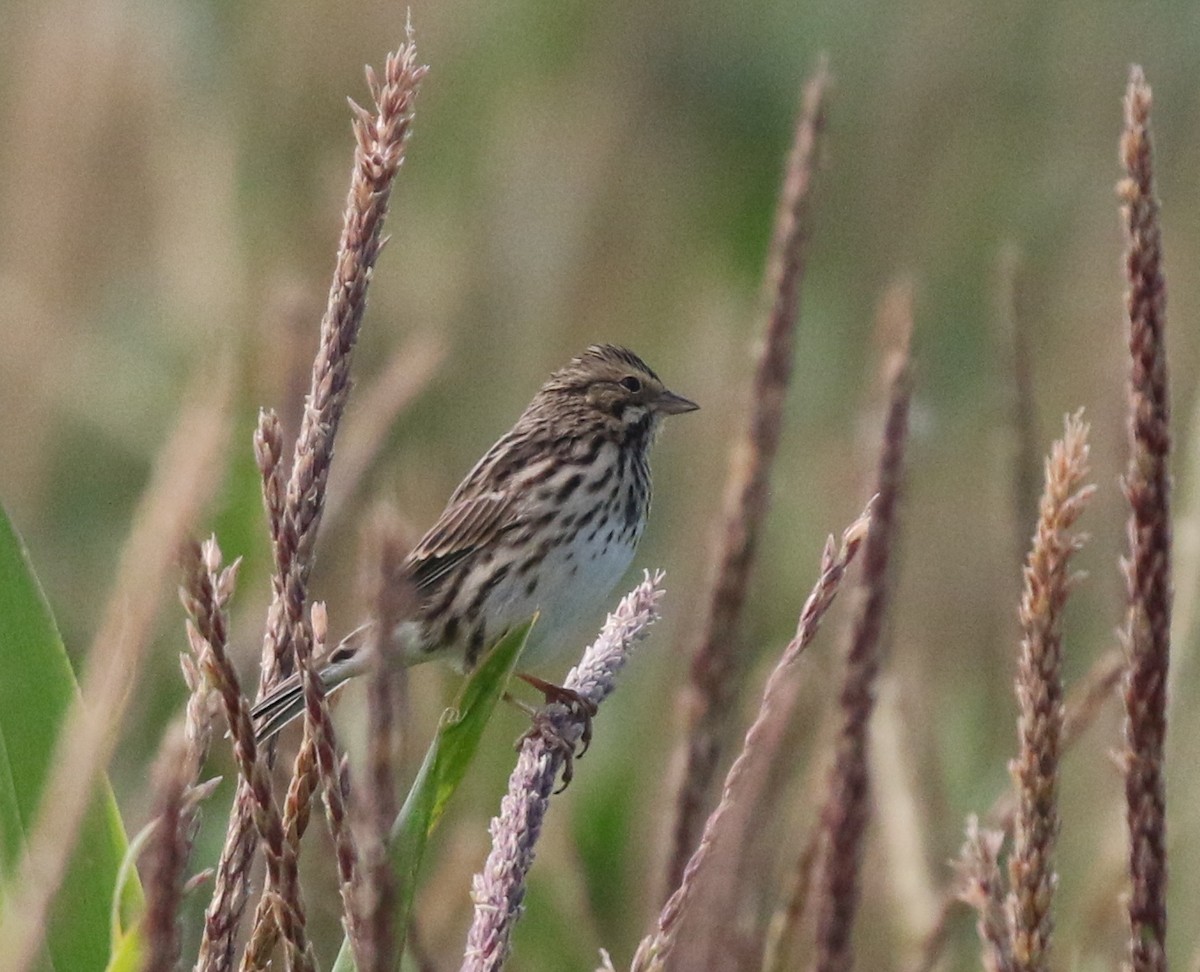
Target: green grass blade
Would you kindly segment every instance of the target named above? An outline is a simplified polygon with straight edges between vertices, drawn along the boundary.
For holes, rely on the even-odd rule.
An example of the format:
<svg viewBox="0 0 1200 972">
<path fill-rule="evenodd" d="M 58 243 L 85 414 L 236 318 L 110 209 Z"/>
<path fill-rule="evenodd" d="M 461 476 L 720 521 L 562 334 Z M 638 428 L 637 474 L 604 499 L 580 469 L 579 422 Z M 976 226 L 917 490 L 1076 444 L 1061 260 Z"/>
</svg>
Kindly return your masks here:
<svg viewBox="0 0 1200 972">
<path fill-rule="evenodd" d="M 106 968 L 106 972 L 138 972 L 142 969 L 144 958 L 141 936 L 138 925 L 123 934 L 115 945 L 112 955 Z"/>
<path fill-rule="evenodd" d="M 0 507 L 0 842 L 0 875 L 6 883 L 12 879 L 36 817 L 63 720 L 78 690 L 68 657 L 46 599 L 22 543 L 4 510 Z M 127 841 L 109 783 L 102 777 L 84 820 L 77 847 L 52 912 L 45 940 L 48 959 L 41 967 L 73 972 L 103 971 L 115 945 L 110 930 L 110 907 Z M 126 917 L 141 907 L 141 889 L 135 877 L 124 886 L 123 911 Z"/>
<path fill-rule="evenodd" d="M 398 955 L 403 953 L 403 940 L 414 896 L 416 881 L 427 840 L 443 814 L 449 801 L 466 774 L 487 724 L 512 675 L 533 624 L 532 619 L 509 633 L 495 645 L 464 683 L 452 708 L 444 711 L 438 730 L 393 827 L 389 852 L 393 870 L 400 885 L 400 899 L 397 906 Z M 355 967 L 348 941 L 343 942 L 332 972 L 351 972 Z"/>
</svg>

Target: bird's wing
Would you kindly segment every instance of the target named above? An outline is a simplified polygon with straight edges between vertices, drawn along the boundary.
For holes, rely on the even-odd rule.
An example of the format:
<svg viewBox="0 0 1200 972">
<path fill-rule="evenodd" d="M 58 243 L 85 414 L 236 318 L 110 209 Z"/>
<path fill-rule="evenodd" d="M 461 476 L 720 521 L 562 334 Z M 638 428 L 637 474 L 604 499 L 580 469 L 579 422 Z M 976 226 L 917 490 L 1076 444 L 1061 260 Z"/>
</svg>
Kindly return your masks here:
<svg viewBox="0 0 1200 972">
<path fill-rule="evenodd" d="M 450 505 L 410 554 L 407 564 L 408 571 L 418 591 L 424 592 L 475 550 L 490 543 L 499 533 L 516 522 L 515 495 L 510 492 L 489 492 L 462 499 Z"/>
</svg>

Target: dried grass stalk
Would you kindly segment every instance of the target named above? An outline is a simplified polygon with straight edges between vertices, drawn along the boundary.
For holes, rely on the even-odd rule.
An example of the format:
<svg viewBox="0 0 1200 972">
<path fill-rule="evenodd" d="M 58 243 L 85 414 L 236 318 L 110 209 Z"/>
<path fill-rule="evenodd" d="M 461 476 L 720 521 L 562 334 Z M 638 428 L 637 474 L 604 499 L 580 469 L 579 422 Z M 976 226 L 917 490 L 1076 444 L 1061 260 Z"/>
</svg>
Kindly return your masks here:
<svg viewBox="0 0 1200 972">
<path fill-rule="evenodd" d="M 211 724 L 215 706 L 220 704 L 208 680 L 200 672 L 198 654 L 181 655 L 181 666 L 189 694 L 183 726 L 167 733 L 160 748 L 156 773 L 158 797 L 152 825 L 156 829 L 148 854 L 146 891 L 147 909 L 142 925 L 146 945 L 143 972 L 169 972 L 177 967 L 180 946 L 177 917 L 184 890 L 184 873 L 191 851 L 198 819 L 198 803 L 219 780 L 198 787 L 197 783 L 211 740 Z M 222 556 L 214 537 L 202 544 L 187 543 L 182 556 L 183 580 L 179 595 L 192 623 L 202 636 L 195 644 L 208 640 L 225 642 L 228 623 L 227 606 L 233 594 L 238 562 L 222 570 Z"/>
<path fill-rule="evenodd" d="M 632 963 L 631 972 L 658 972 L 666 967 L 676 943 L 682 922 L 687 915 L 706 867 L 712 847 L 720 834 L 725 816 L 743 795 L 741 791 L 748 766 L 761 755 L 759 749 L 764 727 L 769 724 L 790 670 L 815 636 L 821 621 L 839 591 L 845 573 L 867 534 L 871 515 L 870 506 L 843 534 L 840 547 L 830 535 L 823 551 L 820 575 L 801 612 L 796 634 L 786 648 L 767 681 L 758 714 L 746 734 L 742 750 L 727 774 L 721 800 L 708 818 L 698 846 L 687 863 L 681 882 L 661 910 L 655 932 L 642 940 Z"/>
<path fill-rule="evenodd" d="M 357 915 L 355 906 L 358 881 L 358 853 L 347 818 L 346 794 L 350 786 L 343 759 L 337 745 L 335 731 L 321 680 L 313 665 L 313 653 L 323 656 L 328 634 L 327 614 L 323 603 L 315 603 L 311 611 L 311 645 L 308 632 L 301 626 L 293 633 L 293 643 L 296 647 L 297 665 L 302 677 L 305 702 L 305 734 L 313 739 L 322 785 L 322 795 L 329 827 L 335 850 L 343 908 L 343 921 L 346 934 L 352 943 L 357 943 Z"/>
<path fill-rule="evenodd" d="M 1005 920 L 1004 895 L 998 857 L 1004 838 L 1003 833 L 993 830 L 979 830 L 977 819 L 973 816 L 968 819 L 966 840 L 958 864 L 959 874 L 957 892 L 960 899 L 977 911 L 977 927 L 982 949 L 982 963 L 986 972 L 1015 972 L 1008 926 Z"/>
<path fill-rule="evenodd" d="M 1023 632 L 1016 679 L 1016 692 L 1020 713 L 1018 723 L 1019 755 L 1010 768 L 1018 798 L 1013 851 L 1008 863 L 1010 890 L 1007 900 L 1013 966 L 1016 972 L 1043 972 L 1047 969 L 1053 924 L 1051 905 L 1057 881 L 1053 860 L 1059 827 L 1057 785 L 1064 713 L 1062 677 L 1062 615 L 1074 580 L 1069 561 L 1085 540 L 1072 529 L 1096 489 L 1084 482 L 1088 474 L 1088 428 L 1079 412 L 1066 419 L 1064 437 L 1054 444 L 1045 467 L 1045 482 L 1033 544 L 1024 569 L 1024 590 L 1018 614 Z"/>
<path fill-rule="evenodd" d="M 276 591 L 271 609 L 282 608 L 282 577 L 279 572 L 280 568 L 290 566 L 290 553 L 279 546 L 284 542 L 285 503 L 287 484 L 283 462 L 284 438 L 281 421 L 273 409 L 262 409 L 259 414 L 253 441 L 254 452 L 261 479 L 263 501 L 276 571 L 271 578 Z M 265 676 L 260 673 L 260 682 L 272 682 L 280 677 L 277 670 L 268 670 Z M 276 669 L 282 662 L 273 652 L 269 660 Z M 266 668 L 268 659 L 264 656 L 263 661 Z M 273 626 L 282 622 L 272 620 Z"/>
<path fill-rule="evenodd" d="M 356 953 L 358 972 L 392 972 L 398 931 L 394 926 L 395 904 L 398 892 L 396 875 L 388 860 L 387 843 L 397 808 L 394 758 L 399 751 L 396 714 L 401 710 L 405 669 L 388 656 L 397 646 L 385 633 L 394 631 L 399 620 L 410 614 L 417 594 L 401 569 L 409 549 L 394 518 L 377 516 L 375 533 L 380 537 L 372 598 L 375 617 L 368 640 L 371 659 L 367 690 L 368 716 L 366 780 L 362 788 L 360 840 L 362 866 L 357 905 L 360 920 Z M 410 948 L 415 940 L 410 933 L 407 940 Z"/>
<path fill-rule="evenodd" d="M 276 921 L 284 940 L 289 968 L 301 972 L 315 968 L 305 929 L 304 908 L 299 886 L 296 851 L 285 839 L 282 820 L 272 794 L 269 770 L 258 754 L 248 703 L 241 689 L 223 640 L 206 640 L 193 624 L 189 623 L 189 635 L 196 653 L 201 657 L 203 670 L 220 694 L 233 742 L 234 753 L 241 776 L 253 800 L 253 822 L 262 842 L 268 878 L 273 891 L 271 899 Z"/>
<path fill-rule="evenodd" d="M 102 622 L 88 651 L 79 697 L 66 715 L 42 798 L 40 811 L 0 922 L 0 951 L 9 961 L 5 972 L 25 972 L 37 958 L 51 906 L 76 845 L 79 829 L 92 796 L 96 777 L 109 763 L 129 701 L 134 697 L 142 662 L 162 601 L 160 594 L 183 541 L 221 476 L 228 425 L 229 371 L 218 362 L 216 378 L 188 397 L 139 502 L 120 560 Z"/>
<path fill-rule="evenodd" d="M 279 893 L 271 898 L 273 908 L 286 911 L 285 927 L 289 930 L 289 964 L 294 964 L 299 955 L 300 968 L 306 968 L 303 907 L 299 897 L 295 850 L 284 841 L 282 824 L 272 796 L 268 771 L 257 751 L 247 705 L 227 653 L 228 626 L 224 608 L 231 594 L 234 574 L 233 569 L 218 573 L 221 559 L 215 540 L 208 540 L 200 554 L 205 570 L 189 569 L 190 581 L 184 597 L 190 613 L 189 639 L 205 673 L 219 692 L 233 738 L 235 755 L 243 779 L 249 782 L 255 801 L 255 824 L 264 841 L 269 879 Z"/>
<path fill-rule="evenodd" d="M 153 818 L 155 830 L 147 852 L 145 875 L 146 910 L 141 924 L 145 945 L 142 972 L 171 972 L 175 969 L 180 949 L 178 914 L 183 895 L 184 874 L 190 849 L 187 803 L 188 790 L 191 784 L 188 768 L 187 742 L 180 728 L 166 736 L 161 747 L 154 774 L 157 793 Z"/>
<path fill-rule="evenodd" d="M 374 106 L 374 114 L 351 102 L 357 145 L 341 238 L 300 433 L 295 444 L 291 473 L 284 490 L 281 477 L 282 443 L 277 421 L 265 415 L 256 441 L 276 562 L 273 600 L 268 613 L 258 697 L 290 671 L 294 655 L 293 632 L 303 628 L 313 550 L 322 515 L 335 438 L 350 390 L 350 363 L 365 308 L 367 286 L 384 240 L 382 230 L 393 181 L 402 163 L 411 126 L 416 90 L 427 69 L 417 64 L 412 37 L 387 59 L 382 80 L 368 67 L 367 79 Z M 248 785 L 240 785 L 218 872 L 218 884 L 210 910 L 197 972 L 227 969 L 245 895 L 254 842 L 251 824 L 258 801 Z M 292 787 L 297 816 L 288 832 L 300 833 L 314 783 L 309 778 Z M 219 941 L 211 938 L 210 931 L 222 910 L 232 911 Z M 254 932 L 258 954 L 270 931 Z M 304 760 L 304 770 L 311 773 L 312 759 Z M 264 905 L 259 915 L 265 922 L 268 912 Z"/>
<path fill-rule="evenodd" d="M 1125 661 L 1122 653 L 1114 649 L 1097 660 L 1089 671 L 1073 688 L 1067 697 L 1060 739 L 1060 756 L 1071 748 L 1101 712 L 1105 702 L 1111 698 L 1125 671 Z M 904 966 L 905 972 L 932 972 L 945 946 L 954 906 L 962 900 L 953 887 L 943 895 L 940 908 L 912 961 Z M 1018 801 L 1011 787 L 1000 793 L 984 817 L 990 829 L 998 830 L 1006 836 L 1013 831 Z"/>
<path fill-rule="evenodd" d="M 287 487 L 282 462 L 284 443 L 281 421 L 273 410 L 261 410 L 253 444 L 262 482 L 262 493 L 276 567 L 272 580 L 274 594 L 267 626 L 268 632 L 275 630 L 284 612 L 283 592 L 285 579 L 290 573 L 293 557 L 285 533 Z M 313 734 L 305 732 L 293 764 L 293 769 L 284 803 L 282 824 L 286 841 L 297 855 L 309 822 L 311 801 L 320 773 Z M 243 972 L 266 969 L 278 938 L 278 929 L 274 920 L 273 889 L 269 880 L 257 905 L 250 936 L 240 965 Z M 220 903 L 225 888 L 245 887 L 245 878 L 225 880 L 226 866 L 244 875 L 252 864 L 254 842 L 239 843 L 238 829 L 231 827 L 227 837 L 226 851 L 233 850 L 233 854 L 223 854 L 218 871 L 217 888 L 209 911 L 221 914 Z M 265 647 L 259 685 L 260 696 L 283 669 L 283 662 L 272 647 L 269 652 Z M 241 914 L 240 908 L 231 922 L 230 948 Z M 272 739 L 264 755 L 269 765 L 272 761 L 275 743 Z M 241 788 L 235 806 L 242 813 Z M 251 818 L 241 818 L 240 827 L 247 827 Z"/>
<path fill-rule="evenodd" d="M 904 302 L 909 329 L 903 334 L 904 346 L 895 353 L 888 367 L 889 402 L 878 471 L 877 498 L 864 550 L 864 566 L 858 594 L 859 600 L 847 655 L 846 670 L 839 699 L 841 723 L 822 813 L 823 849 L 817 884 L 818 913 L 814 969 L 818 972 L 847 972 L 852 966 L 851 935 L 859 897 L 859 875 L 863 838 L 869 816 L 868 725 L 874 703 L 875 682 L 880 660 L 880 639 L 888 591 L 888 568 L 896 522 L 907 434 L 910 385 L 907 339 L 912 320 L 910 297 Z"/>
<path fill-rule="evenodd" d="M 558 774 L 565 762 L 564 750 L 540 734 L 525 738 L 498 816 L 491 821 L 492 848 L 483 869 L 473 880 L 474 915 L 460 972 L 497 972 L 508 958 L 512 931 L 523 910 L 525 880 L 534 858 L 535 848 Z M 615 690 L 615 677 L 627 663 L 630 650 L 644 638 L 657 616 L 663 575 L 646 573 L 642 582 L 623 598 L 614 612 L 610 614 L 599 636 L 567 676 L 564 685 L 597 706 Z M 554 731 L 567 745 L 574 747 L 583 731 L 580 721 L 560 705 L 546 709 Z"/>
<path fill-rule="evenodd" d="M 789 743 L 796 729 L 796 720 L 806 685 L 801 677 L 784 678 L 778 662 L 775 673 L 767 680 L 760 706 L 737 760 L 736 783 L 731 787 L 733 776 L 727 774 L 718 806 L 721 824 L 713 830 L 707 822 L 700 846 L 704 847 L 704 867 L 690 879 L 688 912 L 692 917 L 681 921 L 670 964 L 674 968 L 691 968 L 703 963 L 731 969 L 758 970 L 764 953 L 765 928 L 760 920 L 770 891 L 761 877 L 778 857 L 778 834 L 762 823 L 787 814 L 780 804 L 786 794 L 786 783 L 796 775 L 795 754 Z M 869 519 L 869 507 L 849 529 L 861 542 Z"/>
<path fill-rule="evenodd" d="M 293 763 L 292 773 L 282 809 L 282 823 L 286 842 L 298 853 L 300 844 L 310 822 L 312 798 L 320 778 L 315 742 L 310 734 L 305 733 Z M 274 920 L 273 893 L 265 893 L 259 899 L 250 935 L 239 967 L 243 970 L 267 969 L 272 953 L 278 941 L 278 929 Z"/>
<path fill-rule="evenodd" d="M 298 855 L 301 841 L 307 830 L 311 815 L 311 802 L 320 778 L 315 739 L 306 731 L 293 763 L 292 773 L 283 804 L 282 823 L 284 838 L 292 853 Z M 280 933 L 276 924 L 273 898 L 275 893 L 269 872 L 266 877 L 267 883 L 257 905 L 249 937 L 240 966 L 242 972 L 267 969 Z M 252 861 L 252 854 L 246 854 L 244 866 L 248 869 Z M 221 874 L 219 870 L 217 884 L 221 884 Z"/>
<path fill-rule="evenodd" d="M 327 617 L 323 604 L 313 604 L 311 632 L 299 624 L 291 639 L 296 655 L 296 666 L 302 675 L 305 703 L 304 735 L 295 759 L 282 814 L 284 838 L 292 853 L 298 856 L 300 844 L 309 822 L 312 796 L 319 781 L 323 784 L 323 798 L 337 861 L 346 934 L 352 943 L 357 942 L 355 896 L 357 883 L 358 855 L 353 836 L 347 824 L 346 800 L 342 796 L 348 785 L 341 768 L 342 760 L 336 741 L 336 734 L 322 684 L 314 669 L 313 656 L 323 656 L 327 632 Z M 278 938 L 273 900 L 276 889 L 268 872 L 267 885 L 257 907 L 251 934 L 241 965 L 243 970 L 266 969 Z M 270 518 L 272 470 L 263 465 L 264 494 Z M 268 430 L 278 425 L 260 417 L 259 441 L 266 441 Z"/>
<path fill-rule="evenodd" d="M 415 45 L 410 41 L 387 57 L 382 82 L 368 66 L 366 73 L 374 110 L 373 114 L 351 101 L 357 146 L 341 236 L 309 392 L 289 478 L 276 557 L 279 566 L 289 568 L 281 576 L 285 620 L 267 634 L 275 645 L 274 659 L 285 665 L 290 655 L 283 645 L 305 615 L 307 578 L 312 566 L 312 550 L 323 511 L 334 442 L 350 391 L 350 365 L 366 305 L 366 293 L 374 266 L 384 242 L 382 232 L 393 182 L 403 161 L 413 115 L 413 101 L 426 68 L 417 64 Z"/>
<path fill-rule="evenodd" d="M 742 681 L 738 666 L 737 635 L 759 531 L 768 508 L 770 471 L 779 443 L 785 397 L 792 373 L 794 337 L 810 227 L 808 213 L 811 187 L 825 116 L 828 74 L 823 62 L 804 89 L 803 102 L 778 207 L 774 237 L 768 259 L 768 278 L 772 303 L 754 377 L 749 424 L 732 454 L 712 583 L 701 632 L 693 651 L 689 684 L 683 694 L 687 726 L 683 747 L 675 762 L 681 769 L 666 871 L 665 895 L 678 887 L 702 827 L 729 711 Z"/>
<path fill-rule="evenodd" d="M 1132 67 L 1125 100 L 1125 126 L 1120 145 L 1121 159 L 1127 174 L 1118 187 L 1127 239 L 1125 264 L 1128 290 L 1126 296 L 1131 364 L 1128 390 L 1130 458 L 1123 486 L 1131 510 L 1128 528 L 1130 552 L 1124 565 L 1129 603 L 1123 635 L 1130 663 L 1125 684 L 1125 780 L 1131 889 L 1128 901 L 1130 928 L 1128 967 L 1136 972 L 1165 971 L 1167 859 L 1164 766 L 1172 593 L 1170 569 L 1171 551 L 1169 454 L 1170 450 L 1168 382 L 1164 331 L 1166 292 L 1162 261 L 1158 202 L 1154 192 L 1150 130 L 1151 90 L 1140 67 Z"/>
</svg>

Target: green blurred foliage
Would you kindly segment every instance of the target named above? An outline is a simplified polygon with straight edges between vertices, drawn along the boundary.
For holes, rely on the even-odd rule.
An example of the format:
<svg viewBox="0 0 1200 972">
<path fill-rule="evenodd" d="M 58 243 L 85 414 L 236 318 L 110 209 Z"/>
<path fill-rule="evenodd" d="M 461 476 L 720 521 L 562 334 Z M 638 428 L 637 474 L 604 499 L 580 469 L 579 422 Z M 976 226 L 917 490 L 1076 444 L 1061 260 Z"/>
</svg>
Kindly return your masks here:
<svg viewBox="0 0 1200 972">
<path fill-rule="evenodd" d="M 656 506 L 638 564 L 668 569 L 666 617 L 599 723 L 595 751 L 555 810 L 576 853 L 540 856 L 516 955 L 522 969 L 590 968 L 591 949 L 562 946 L 585 920 L 623 962 L 649 923 L 660 865 L 676 699 L 707 573 L 704 565 L 730 441 L 740 427 L 760 314 L 762 264 L 800 84 L 824 50 L 836 80 L 818 190 L 793 389 L 743 645 L 755 676 L 789 637 L 826 533 L 841 529 L 865 499 L 878 416 L 876 302 L 891 280 L 908 274 L 919 294 L 914 437 L 887 676 L 897 685 L 930 885 L 943 884 L 968 811 L 982 811 L 1004 784 L 1014 742 L 1012 691 L 1019 550 L 1031 526 L 1014 519 L 1002 343 L 996 314 L 999 253 L 1011 243 L 1023 254 L 1016 293 L 1034 364 L 1039 443 L 1046 446 L 1069 409 L 1088 407 L 1098 496 L 1084 523 L 1093 534 L 1068 622 L 1067 673 L 1076 678 L 1111 643 L 1119 618 L 1123 512 L 1116 481 L 1124 461 L 1120 246 L 1114 189 L 1121 95 L 1130 61 L 1143 62 L 1153 87 L 1172 329 L 1170 335 L 1179 450 L 1193 450 L 1190 410 L 1197 372 L 1195 261 L 1200 241 L 1195 65 L 1200 57 L 1200 14 L 1193 5 L 960 0 L 840 3 L 572 3 L 416 1 L 410 11 L 428 74 L 355 366 L 363 392 L 414 335 L 440 339 L 447 355 L 426 391 L 389 429 L 387 445 L 322 538 L 314 589 L 343 629 L 359 619 L 360 526 L 377 498 L 396 504 L 418 531 L 431 522 L 460 476 L 513 419 L 547 373 L 590 341 L 626 341 L 704 410 L 669 427 L 656 454 Z M 0 494 L 30 546 L 71 652 L 82 651 L 97 623 L 132 509 L 188 380 L 219 347 L 235 347 L 239 379 L 232 472 L 209 519 L 229 557 L 246 556 L 233 623 L 239 663 L 249 673 L 261 632 L 269 563 L 249 436 L 259 406 L 275 407 L 294 430 L 336 242 L 352 144 L 344 96 L 365 99 L 361 70 L 403 39 L 405 7 L 385 3 L 12 1 L 0 7 L 0 375 Z M 1059 942 L 1080 968 L 1108 961 L 1120 937 L 1120 790 L 1106 757 L 1120 736 L 1111 710 L 1072 756 L 1065 778 Z M 417 903 L 432 948 L 445 959 L 462 946 L 471 870 L 484 860 L 483 829 L 513 759 L 503 732 L 494 731 L 434 847 L 428 898 Z M 175 656 L 184 647 L 179 612 L 168 612 L 138 687 L 111 778 L 130 829 L 148 814 L 147 772 L 162 728 L 183 703 Z M 889 847 L 877 828 L 868 862 L 863 967 L 887 965 L 920 934 L 888 876 Z M 1200 894 L 1197 823 L 1187 811 L 1200 776 L 1176 755 L 1171 777 L 1173 902 Z M 412 731 L 420 750 L 456 680 L 437 670 L 413 672 Z M 1192 639 L 1178 644 L 1174 745 L 1197 729 Z M 835 677 L 838 613 L 808 660 L 815 714 Z M 222 794 L 207 809 L 195 864 L 210 864 L 220 843 Z M 969 921 L 962 919 L 953 968 L 975 967 Z M 1180 535 L 1190 529 L 1193 481 L 1181 461 Z M 791 846 L 816 797 L 798 791 L 789 833 Z M 1188 961 L 1196 944 L 1182 927 L 1171 942 L 1175 963 Z M 353 740 L 359 699 L 350 689 L 341 715 Z M 337 940 L 336 913 L 314 909 L 326 941 Z M 332 890 L 332 868 L 313 860 L 309 880 Z M 817 714 L 810 734 L 798 733 L 798 760 L 812 760 Z M 227 753 L 214 754 L 212 772 L 232 773 Z M 370 421 L 351 407 L 346 431 Z"/>
</svg>

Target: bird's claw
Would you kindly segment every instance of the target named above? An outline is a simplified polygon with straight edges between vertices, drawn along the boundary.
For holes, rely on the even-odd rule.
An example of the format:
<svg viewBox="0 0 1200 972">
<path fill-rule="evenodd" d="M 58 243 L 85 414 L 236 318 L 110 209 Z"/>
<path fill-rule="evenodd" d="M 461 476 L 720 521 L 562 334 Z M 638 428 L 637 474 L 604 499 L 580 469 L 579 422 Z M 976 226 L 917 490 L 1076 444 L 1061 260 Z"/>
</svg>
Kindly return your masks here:
<svg viewBox="0 0 1200 972">
<path fill-rule="evenodd" d="M 518 673 L 518 677 L 542 693 L 547 706 L 556 704 L 565 707 L 574 722 L 582 724 L 578 753 L 574 743 L 566 738 L 556 722 L 545 709 L 536 710 L 531 713 L 532 725 L 520 738 L 517 743 L 518 748 L 528 739 L 541 737 L 551 748 L 562 754 L 564 762 L 562 784 L 556 792 L 562 792 L 573 778 L 574 759 L 583 756 L 589 748 L 592 737 L 592 720 L 597 711 L 596 704 L 578 692 L 524 673 Z"/>
<path fill-rule="evenodd" d="M 536 710 L 531 715 L 532 725 L 516 741 L 515 748 L 519 750 L 527 740 L 540 739 L 552 750 L 560 754 L 563 760 L 562 783 L 553 793 L 557 794 L 565 790 L 573 778 L 574 772 L 575 745 L 564 736 L 556 724 L 544 710 Z"/>
</svg>

